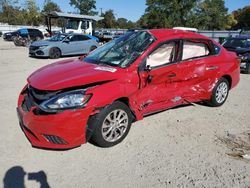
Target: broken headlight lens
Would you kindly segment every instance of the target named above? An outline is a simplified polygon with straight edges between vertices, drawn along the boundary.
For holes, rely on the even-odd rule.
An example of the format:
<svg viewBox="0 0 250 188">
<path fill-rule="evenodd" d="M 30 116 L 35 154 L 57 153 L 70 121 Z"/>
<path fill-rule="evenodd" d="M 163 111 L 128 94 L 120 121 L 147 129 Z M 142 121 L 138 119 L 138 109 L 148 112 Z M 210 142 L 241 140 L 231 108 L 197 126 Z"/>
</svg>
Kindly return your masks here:
<svg viewBox="0 0 250 188">
<path fill-rule="evenodd" d="M 91 97 L 91 95 L 86 95 L 85 92 L 87 90 L 75 90 L 73 91 L 65 92 L 57 95 L 46 101 L 41 104 L 40 106 L 42 110 L 51 112 L 60 110 L 71 109 L 79 108 L 84 107 Z"/>
</svg>

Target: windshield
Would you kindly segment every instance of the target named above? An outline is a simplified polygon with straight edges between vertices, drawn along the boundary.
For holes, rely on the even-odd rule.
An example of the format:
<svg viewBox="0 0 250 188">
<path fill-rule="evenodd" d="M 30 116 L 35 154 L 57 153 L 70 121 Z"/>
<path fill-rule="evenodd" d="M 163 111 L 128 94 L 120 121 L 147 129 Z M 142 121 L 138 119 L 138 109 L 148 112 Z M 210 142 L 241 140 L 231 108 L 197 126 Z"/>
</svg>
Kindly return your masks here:
<svg viewBox="0 0 250 188">
<path fill-rule="evenodd" d="M 249 48 L 250 46 L 250 39 L 244 39 L 236 38 L 232 38 L 227 40 L 223 43 L 224 48 L 225 47 L 233 47 L 237 48 L 238 47 L 245 48 Z"/>
<path fill-rule="evenodd" d="M 48 40 L 51 41 L 61 41 L 68 36 L 63 34 L 58 34 L 56 35 L 55 35 Z"/>
<path fill-rule="evenodd" d="M 151 44 L 155 41 L 155 39 L 152 35 L 145 31 L 141 32 L 136 32 L 125 35 L 124 36 L 114 40 L 99 48 L 94 51 L 84 59 L 85 62 L 99 64 L 109 65 L 114 66 L 118 66 L 124 68 L 135 61 L 149 46 Z"/>
<path fill-rule="evenodd" d="M 80 21 L 78 20 L 68 20 L 68 22 L 66 28 L 67 29 L 71 29 L 78 30 L 79 24 Z"/>
</svg>

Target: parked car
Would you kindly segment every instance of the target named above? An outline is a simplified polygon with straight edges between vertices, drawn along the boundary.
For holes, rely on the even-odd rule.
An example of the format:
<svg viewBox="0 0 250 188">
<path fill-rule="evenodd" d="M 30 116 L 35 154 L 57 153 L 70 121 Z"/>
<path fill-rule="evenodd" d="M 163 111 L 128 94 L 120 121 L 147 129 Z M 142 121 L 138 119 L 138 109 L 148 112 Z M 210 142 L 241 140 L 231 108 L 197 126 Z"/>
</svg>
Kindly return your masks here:
<svg viewBox="0 0 250 188">
<path fill-rule="evenodd" d="M 0 37 L 2 37 L 2 31 L 0 31 Z"/>
<path fill-rule="evenodd" d="M 90 140 L 100 147 L 111 147 L 121 142 L 129 132 L 131 123 L 140 120 L 145 116 L 177 106 L 201 101 L 205 101 L 215 107 L 223 105 L 227 98 L 230 90 L 238 84 L 240 75 L 239 64 L 236 54 L 225 50 L 221 45 L 209 38 L 198 34 L 179 30 L 160 29 L 140 31 L 125 35 L 102 46 L 85 57 L 77 59 L 70 59 L 48 65 L 36 71 L 27 78 L 28 82 L 19 95 L 17 111 L 21 126 L 33 146 L 45 148 L 72 148 L 80 145 Z"/>
<path fill-rule="evenodd" d="M 109 41 L 113 39 L 114 35 L 113 33 L 109 32 L 105 31 L 107 32 L 103 32 L 103 39 L 107 41 Z"/>
<path fill-rule="evenodd" d="M 45 40 L 34 42 L 30 45 L 29 52 L 30 56 L 43 57 L 48 57 L 52 59 L 55 59 L 61 57 L 61 56 L 72 55 L 86 54 L 95 49 L 99 46 L 98 42 L 97 42 L 88 36 L 83 34 L 80 34 L 72 33 L 70 34 L 58 34 L 47 40 Z"/>
<path fill-rule="evenodd" d="M 7 32 L 3 34 L 3 39 L 6 41 L 13 41 L 13 37 L 18 35 L 17 31 L 13 31 L 15 32 Z"/>
<path fill-rule="evenodd" d="M 40 30 L 36 29 L 28 28 L 21 28 L 23 29 L 19 29 L 13 32 L 8 32 L 3 35 L 3 39 L 7 41 L 13 41 L 15 36 L 20 36 L 24 38 L 25 38 L 29 37 L 31 41 L 33 41 L 40 40 L 44 38 L 43 34 Z"/>
<path fill-rule="evenodd" d="M 228 50 L 236 53 L 242 60 L 240 67 L 241 71 L 246 73 L 250 73 L 250 35 L 240 35 L 240 36 L 228 38 L 223 44 L 224 47 Z"/>
<path fill-rule="evenodd" d="M 240 35 L 249 35 L 250 37 L 250 27 L 246 27 L 242 28 L 242 29 L 240 33 Z"/>
<path fill-rule="evenodd" d="M 113 39 L 117 39 L 123 36 L 125 34 L 123 33 L 115 33 L 114 37 L 113 38 Z"/>
</svg>

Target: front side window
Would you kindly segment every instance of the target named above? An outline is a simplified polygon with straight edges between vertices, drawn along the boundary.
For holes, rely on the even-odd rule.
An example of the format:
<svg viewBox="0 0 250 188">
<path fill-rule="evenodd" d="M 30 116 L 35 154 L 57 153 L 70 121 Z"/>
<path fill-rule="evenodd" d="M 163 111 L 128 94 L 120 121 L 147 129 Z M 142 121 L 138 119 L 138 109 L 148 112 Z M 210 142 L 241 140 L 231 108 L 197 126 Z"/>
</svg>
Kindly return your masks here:
<svg viewBox="0 0 250 188">
<path fill-rule="evenodd" d="M 184 41 L 183 45 L 183 49 L 182 60 L 184 60 L 196 58 L 207 56 L 211 53 L 210 52 L 207 42 L 199 41 L 186 40 L 188 41 Z"/>
<path fill-rule="evenodd" d="M 147 62 L 147 66 L 153 67 L 157 67 L 163 65 L 168 64 L 174 61 L 175 55 L 176 54 L 175 51 L 175 42 L 171 42 L 171 43 L 164 44 L 162 45 L 158 48 L 148 57 Z"/>
<path fill-rule="evenodd" d="M 84 59 L 85 62 L 99 64 L 115 66 L 118 66 L 124 68 L 135 61 L 152 43 L 156 40 L 152 35 L 145 31 L 140 31 L 142 32 L 136 32 L 129 34 L 123 36 L 106 44 L 99 48 L 94 51 Z"/>
<path fill-rule="evenodd" d="M 91 40 L 90 39 L 88 36 L 83 35 L 79 35 L 78 38 L 79 41 Z"/>
</svg>

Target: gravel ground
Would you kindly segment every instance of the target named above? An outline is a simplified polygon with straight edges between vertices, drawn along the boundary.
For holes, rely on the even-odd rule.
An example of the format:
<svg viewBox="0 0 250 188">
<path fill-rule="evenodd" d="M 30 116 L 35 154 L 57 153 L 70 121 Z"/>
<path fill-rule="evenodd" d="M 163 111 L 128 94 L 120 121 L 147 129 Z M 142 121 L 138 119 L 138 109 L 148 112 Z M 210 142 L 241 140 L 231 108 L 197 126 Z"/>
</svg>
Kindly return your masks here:
<svg viewBox="0 0 250 188">
<path fill-rule="evenodd" d="M 0 37 L 0 118 L 1 122 L 0 131 L 0 149 L 1 153 L 0 162 L 0 176 L 2 180 L 0 187 L 17 187 L 16 183 L 21 187 L 34 188 L 42 186 L 49 186 L 54 188 L 83 187 L 207 187 L 250 187 L 250 162 L 231 157 L 226 154 L 229 150 L 225 144 L 216 141 L 217 136 L 225 137 L 228 133 L 236 135 L 250 130 L 249 119 L 250 97 L 250 75 L 241 74 L 241 81 L 237 88 L 231 91 L 228 101 L 221 108 L 212 108 L 201 105 L 190 106 L 173 109 L 150 116 L 141 121 L 134 123 L 127 137 L 120 145 L 107 149 L 99 148 L 88 143 L 72 150 L 64 151 L 51 151 L 32 148 L 19 126 L 15 108 L 19 92 L 25 84 L 27 76 L 40 67 L 53 62 L 55 60 L 28 58 L 28 48 L 14 46 L 12 42 L 4 42 Z"/>
</svg>

